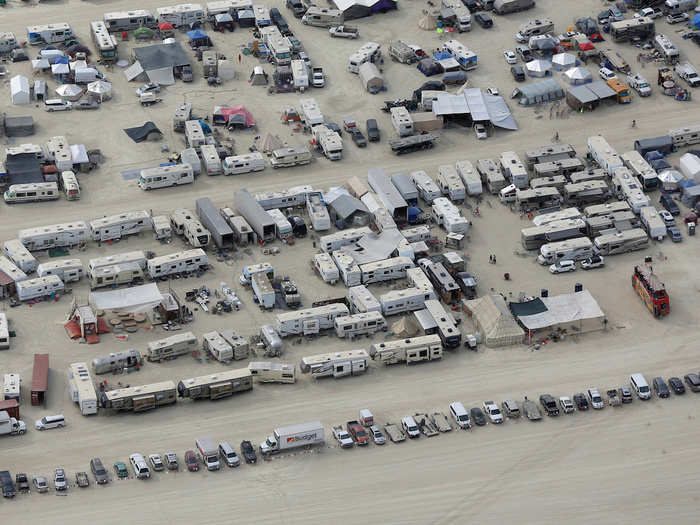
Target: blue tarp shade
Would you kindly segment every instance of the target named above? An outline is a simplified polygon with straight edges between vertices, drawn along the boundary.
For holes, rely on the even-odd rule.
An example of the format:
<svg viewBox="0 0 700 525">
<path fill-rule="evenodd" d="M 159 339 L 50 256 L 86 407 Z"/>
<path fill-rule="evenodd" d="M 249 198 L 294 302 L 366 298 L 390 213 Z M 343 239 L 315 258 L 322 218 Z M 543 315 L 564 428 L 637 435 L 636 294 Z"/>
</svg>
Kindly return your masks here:
<svg viewBox="0 0 700 525">
<path fill-rule="evenodd" d="M 69 58 L 67 57 L 58 57 L 54 59 L 54 63 L 57 64 L 69 64 Z"/>
<path fill-rule="evenodd" d="M 693 28 L 700 29 L 700 12 L 699 14 L 695 14 L 693 18 L 692 17 L 692 21 L 691 25 Z"/>
<path fill-rule="evenodd" d="M 196 30 L 189 31 L 188 30 L 187 35 L 190 40 L 195 40 L 206 39 L 207 35 L 204 31 L 200 29 L 196 29 Z"/>
<path fill-rule="evenodd" d="M 644 153 L 643 155 L 644 157 L 647 162 L 651 162 L 659 159 L 663 159 L 664 157 L 665 156 L 658 151 L 654 150 Z"/>
<path fill-rule="evenodd" d="M 205 122 L 201 120 L 199 120 L 202 130 L 205 134 L 211 134 L 212 132 L 211 128 L 208 123 Z"/>
<path fill-rule="evenodd" d="M 433 58 L 437 61 L 445 59 L 453 58 L 451 54 L 449 52 L 443 51 L 444 52 L 440 52 L 434 53 Z"/>
<path fill-rule="evenodd" d="M 659 158 L 661 159 L 655 160 L 650 162 L 650 164 L 654 170 L 658 172 L 659 171 L 664 169 L 668 169 L 672 167 L 664 158 Z"/>
</svg>

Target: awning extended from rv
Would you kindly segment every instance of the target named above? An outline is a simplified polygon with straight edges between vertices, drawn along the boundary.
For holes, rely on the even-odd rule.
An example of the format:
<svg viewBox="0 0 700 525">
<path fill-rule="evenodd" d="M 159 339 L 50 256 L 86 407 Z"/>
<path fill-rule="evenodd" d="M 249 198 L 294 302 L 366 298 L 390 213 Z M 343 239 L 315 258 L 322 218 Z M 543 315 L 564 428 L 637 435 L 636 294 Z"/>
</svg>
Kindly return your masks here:
<svg viewBox="0 0 700 525">
<path fill-rule="evenodd" d="M 121 289 L 99 292 L 91 292 L 89 296 L 89 303 L 96 309 L 135 313 L 147 311 L 158 305 L 164 299 L 156 284 L 152 283 L 144 285 Z"/>
</svg>

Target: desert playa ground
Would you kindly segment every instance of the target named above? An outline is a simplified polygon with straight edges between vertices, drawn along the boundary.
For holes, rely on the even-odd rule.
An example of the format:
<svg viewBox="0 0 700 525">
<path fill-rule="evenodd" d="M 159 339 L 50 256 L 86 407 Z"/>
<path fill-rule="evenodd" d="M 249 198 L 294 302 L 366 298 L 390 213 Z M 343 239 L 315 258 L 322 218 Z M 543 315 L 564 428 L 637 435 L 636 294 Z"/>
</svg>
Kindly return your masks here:
<svg viewBox="0 0 700 525">
<path fill-rule="evenodd" d="M 487 195 L 474 222 L 464 251 L 482 293 L 569 293 L 578 281 L 595 296 L 608 319 L 607 330 L 544 345 L 447 352 L 442 361 L 416 366 L 371 367 L 366 375 L 338 380 L 301 377 L 296 385 L 256 385 L 252 392 L 217 402 L 184 402 L 148 413 L 82 416 L 70 399 L 66 374 L 68 364 L 129 347 L 144 349 L 148 341 L 168 335 L 160 328 L 131 335 L 127 342 L 106 334 L 97 346 L 68 341 L 63 326 L 72 298 L 5 310 L 17 335 L 10 350 L 0 354 L 0 370 L 23 375 L 21 418 L 30 426 L 43 414 L 64 413 L 67 428 L 1 439 L 0 469 L 50 476 L 59 465 L 72 477 L 98 455 L 108 467 L 137 451 L 146 454 L 175 450 L 180 458 L 202 434 L 237 446 L 243 438 L 258 443 L 277 426 L 319 420 L 327 430 L 326 448 L 278 456 L 266 463 L 209 473 L 156 473 L 149 481 L 116 480 L 104 487 L 70 488 L 66 495 L 32 493 L 0 502 L 4 523 L 327 523 L 357 519 L 379 523 L 696 523 L 700 497 L 698 400 L 695 393 L 531 422 L 524 420 L 367 449 L 339 450 L 330 435 L 331 426 L 356 418 L 359 408 L 370 408 L 380 424 L 420 411 L 446 410 L 452 400 L 473 408 L 488 399 L 570 395 L 595 386 L 602 391 L 628 383 L 630 373 L 668 377 L 700 371 L 697 354 L 698 240 L 687 236 L 682 244 L 654 243 L 646 251 L 611 257 L 603 270 L 553 276 L 522 251 L 519 232 L 528 222 Z M 355 174 L 363 178 L 369 167 L 382 166 L 388 173 L 424 169 L 434 176 L 439 164 L 497 156 L 507 150 L 523 151 L 548 143 L 555 132 L 583 153 L 587 136 L 601 132 L 618 151 L 631 150 L 634 139 L 665 134 L 668 129 L 699 121 L 698 101 L 680 103 L 656 93 L 647 100 L 634 95 L 631 106 L 607 106 L 587 114 L 550 115 L 550 108 L 522 108 L 507 98 L 521 130 L 497 133 L 478 144 L 471 130 L 452 129 L 441 132 L 439 145 L 428 152 L 395 158 L 385 142 L 393 133 L 388 116 L 377 110 L 384 100 L 407 96 L 425 80 L 417 69 L 385 60 L 387 92 L 376 97 L 362 92 L 359 80 L 345 70 L 346 57 L 367 40 L 386 44 L 395 37 L 431 50 L 441 45 L 437 34 L 416 28 L 423 2 L 406 0 L 397 12 L 358 21 L 362 36 L 356 41 L 331 40 L 322 29 L 302 26 L 278 0 L 265 2 L 280 9 L 312 59 L 326 70 L 328 86 L 309 92 L 332 120 L 378 118 L 383 141 L 360 151 L 347 139 L 344 160 L 333 164 L 321 157 L 307 167 L 230 177 L 200 177 L 193 186 L 146 193 L 120 172 L 155 165 L 166 160 L 159 143 L 132 144 L 121 129 L 152 120 L 162 129 L 171 152 L 183 149 L 183 137 L 170 131 L 175 103 L 189 100 L 202 116 L 218 104 L 244 104 L 258 120 L 258 134 L 270 131 L 292 145 L 310 140 L 278 122 L 283 107 L 298 103 L 298 94 L 271 95 L 245 81 L 258 60 L 238 54 L 251 36 L 247 29 L 213 36 L 217 49 L 235 60 L 239 78 L 214 89 L 207 86 L 195 61 L 196 83 L 167 87 L 161 104 L 142 109 L 119 68 L 106 71 L 116 95 L 98 111 L 49 114 L 39 107 L 9 107 L 9 84 L 0 84 L 0 99 L 7 114 L 33 114 L 38 134 L 23 141 L 39 143 L 56 134 L 103 151 L 106 162 L 94 173 L 81 175 L 82 200 L 1 207 L 0 240 L 16 238 L 18 229 L 141 209 L 164 215 L 179 207 L 194 208 L 195 198 L 210 197 L 217 206 L 232 205 L 234 190 L 248 188 L 252 193 L 309 184 L 322 189 L 339 185 Z M 492 31 L 478 27 L 457 37 L 479 53 L 479 68 L 469 75 L 471 87 L 497 86 L 506 97 L 514 86 L 501 52 L 516 45 L 512 36 L 525 19 L 549 16 L 561 33 L 579 16 L 596 14 L 606 2 L 540 0 L 533 11 L 496 18 Z M 200 285 L 234 284 L 243 266 L 268 259 L 280 275 L 289 275 L 300 287 L 304 303 L 344 294 L 345 287 L 325 285 L 308 264 L 314 250 L 310 237 L 267 257 L 257 248 L 239 253 L 198 280 L 172 281 L 178 294 Z M 67 21 L 87 43 L 89 21 L 102 18 L 103 12 L 162 6 L 153 0 L 100 2 L 69 0 L 35 5 L 11 1 L 0 13 L 0 31 L 13 31 L 21 40 L 28 24 Z M 671 316 L 654 320 L 630 286 L 631 267 L 648 254 L 671 294 Z M 245 308 L 220 317 L 197 311 L 190 329 L 197 335 L 228 326 L 249 337 L 273 318 L 255 307 L 250 291 L 237 287 Z M 221 369 L 223 365 L 184 358 L 161 364 L 147 364 L 139 373 L 107 379 L 139 384 L 204 375 Z M 146 234 L 109 246 L 91 243 L 86 251 L 72 254 L 83 259 L 146 248 L 160 255 L 186 248 L 182 239 L 162 246 Z M 30 407 L 29 392 L 33 353 L 50 353 L 51 370 L 46 407 Z M 369 345 L 328 336 L 287 346 L 282 361 L 297 363 L 305 355 Z M 676 28 L 659 19 L 656 30 L 673 36 L 684 56 L 699 65 L 700 48 L 676 35 Z M 246 151 L 256 133 L 233 133 L 238 152 Z M 637 50 L 628 45 L 615 46 L 634 67 Z M 9 64 L 10 72 L 31 76 L 30 64 Z M 85 303 L 89 286 L 83 281 L 71 293 Z M 655 86 L 656 69 L 653 63 L 641 70 Z M 473 331 L 471 318 L 463 317 L 464 331 Z M 488 265 L 488 254 L 497 254 L 498 265 Z M 119 47 L 125 57 L 133 41 Z"/>
</svg>

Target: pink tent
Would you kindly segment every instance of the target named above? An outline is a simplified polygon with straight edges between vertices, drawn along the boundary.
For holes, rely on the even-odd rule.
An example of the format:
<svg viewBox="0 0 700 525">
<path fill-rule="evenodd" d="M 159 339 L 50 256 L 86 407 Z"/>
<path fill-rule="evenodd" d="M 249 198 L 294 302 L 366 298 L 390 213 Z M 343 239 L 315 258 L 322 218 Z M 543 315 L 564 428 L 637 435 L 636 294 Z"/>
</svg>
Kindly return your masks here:
<svg viewBox="0 0 700 525">
<path fill-rule="evenodd" d="M 256 125 L 256 122 L 250 112 L 242 105 L 230 107 L 215 107 L 213 115 L 213 119 L 215 123 L 220 123 L 227 124 L 233 121 L 241 125 L 245 125 L 245 127 L 251 127 Z M 233 115 L 238 116 L 231 119 Z"/>
</svg>

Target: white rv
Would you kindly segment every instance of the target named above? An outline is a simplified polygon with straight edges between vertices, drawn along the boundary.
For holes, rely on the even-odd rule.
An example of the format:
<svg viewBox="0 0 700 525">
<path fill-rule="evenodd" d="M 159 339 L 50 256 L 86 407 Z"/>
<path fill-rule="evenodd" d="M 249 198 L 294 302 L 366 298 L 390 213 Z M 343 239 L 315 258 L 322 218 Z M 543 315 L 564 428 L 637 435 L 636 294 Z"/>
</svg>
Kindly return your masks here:
<svg viewBox="0 0 700 525">
<path fill-rule="evenodd" d="M 313 266 L 324 281 L 330 284 L 335 284 L 340 277 L 338 268 L 334 263 L 331 257 L 328 253 L 322 253 L 318 254 L 315 254 L 313 258 Z"/>
<path fill-rule="evenodd" d="M 275 223 L 277 235 L 277 237 L 281 240 L 287 239 L 293 236 L 292 227 L 289 221 L 280 209 L 273 209 L 267 210 L 269 214 L 272 218 Z"/>
<path fill-rule="evenodd" d="M 147 260 L 144 251 L 137 250 L 137 251 L 126 252 L 116 255 L 89 259 L 87 273 L 89 277 L 95 269 L 116 264 L 135 263 L 142 269 L 146 270 Z"/>
<path fill-rule="evenodd" d="M 71 27 L 68 23 L 54 23 L 50 24 L 27 26 L 26 29 L 27 35 L 30 45 L 40 45 L 47 44 L 62 43 L 75 37 Z"/>
<path fill-rule="evenodd" d="M 363 285 L 359 285 L 348 288 L 347 301 L 350 307 L 351 312 L 356 313 L 363 313 L 375 311 L 377 312 L 381 312 L 381 305 L 374 295 Z"/>
<path fill-rule="evenodd" d="M 206 143 L 206 139 L 201 124 L 198 120 L 189 120 L 185 122 L 185 133 L 186 143 L 189 148 L 198 149 Z"/>
<path fill-rule="evenodd" d="M 179 355 L 190 353 L 197 349 L 197 339 L 192 332 L 185 332 L 148 343 L 147 348 L 147 360 L 153 362 L 159 362 L 165 359 L 170 359 Z"/>
<path fill-rule="evenodd" d="M 336 378 L 354 375 L 359 375 L 365 373 L 369 365 L 369 356 L 366 350 L 361 349 L 356 350 L 337 352 L 303 357 L 300 364 L 301 373 L 309 373 L 316 377 L 332 377 Z"/>
<path fill-rule="evenodd" d="M 498 194 L 507 184 L 505 178 L 499 169 L 496 163 L 493 159 L 481 159 L 477 161 L 477 170 L 488 189 L 493 194 Z"/>
<path fill-rule="evenodd" d="M 233 329 L 224 329 L 219 331 L 222 338 L 229 344 L 233 351 L 233 360 L 240 360 L 248 357 L 250 353 L 250 343 L 245 337 L 240 335 Z"/>
<path fill-rule="evenodd" d="M 190 164 L 179 164 L 173 165 L 150 168 L 141 170 L 138 184 L 140 188 L 147 191 L 153 189 L 175 186 L 185 184 L 194 183 L 194 173 Z"/>
<path fill-rule="evenodd" d="M 42 250 L 59 247 L 71 247 L 86 242 L 89 238 L 89 230 L 86 223 L 82 221 L 78 221 L 74 223 L 68 223 L 45 226 L 20 230 L 18 237 L 24 246 L 31 251 L 36 250 Z"/>
<path fill-rule="evenodd" d="M 30 273 L 34 272 L 37 266 L 37 261 L 27 249 L 21 241 L 17 239 L 13 239 L 4 242 L 3 246 L 4 252 L 9 259 L 19 268 L 26 273 Z"/>
<path fill-rule="evenodd" d="M 340 276 L 347 287 L 353 287 L 361 284 L 361 270 L 352 256 L 339 250 L 332 252 L 332 257 L 338 269 Z"/>
<path fill-rule="evenodd" d="M 316 231 L 328 231 L 331 227 L 330 218 L 322 193 L 317 191 L 311 191 L 306 194 L 306 205 L 312 227 Z"/>
<path fill-rule="evenodd" d="M 97 413 L 98 409 L 97 404 L 97 394 L 89 372 L 85 362 L 71 364 L 68 372 L 70 391 L 73 402 L 77 403 L 81 411 L 81 414 L 85 416 Z"/>
<path fill-rule="evenodd" d="M 248 368 L 252 376 L 262 383 L 296 383 L 296 366 L 288 363 L 264 362 L 250 362 Z"/>
<path fill-rule="evenodd" d="M 430 289 L 420 288 L 414 286 L 400 290 L 392 290 L 380 296 L 379 301 L 382 313 L 386 316 L 394 315 L 419 310 L 425 308 L 425 301 L 438 299 L 431 285 Z"/>
<path fill-rule="evenodd" d="M 642 206 L 639 211 L 640 220 L 650 238 L 661 241 L 665 238 L 667 232 L 666 227 L 657 210 L 652 206 Z"/>
<path fill-rule="evenodd" d="M 180 4 L 180 5 L 158 8 L 156 11 L 158 23 L 169 22 L 176 28 L 181 26 L 190 27 L 194 27 L 203 23 L 205 18 L 204 14 L 204 10 L 200 4 Z"/>
<path fill-rule="evenodd" d="M 540 254 L 537 259 L 538 263 L 543 265 L 554 264 L 562 260 L 569 260 L 578 261 L 594 256 L 593 244 L 589 238 L 585 237 L 571 239 L 544 244 L 540 249 Z"/>
<path fill-rule="evenodd" d="M 311 5 L 303 16 L 302 21 L 303 24 L 319 27 L 328 28 L 335 26 L 342 25 L 344 21 L 344 17 L 342 11 L 335 9 L 322 8 L 315 5 Z"/>
<path fill-rule="evenodd" d="M 390 108 L 391 120 L 395 130 L 400 137 L 405 137 L 413 134 L 413 120 L 406 107 L 401 106 L 400 106 Z"/>
<path fill-rule="evenodd" d="M 275 321 L 275 329 L 282 338 L 291 335 L 302 334 L 306 335 L 317 334 L 321 330 L 325 330 L 333 328 L 333 324 L 336 317 L 348 316 L 350 312 L 344 304 L 336 303 L 307 309 L 277 314 Z"/>
<path fill-rule="evenodd" d="M 594 161 L 612 177 L 614 170 L 623 166 L 623 162 L 615 149 L 611 147 L 605 138 L 599 135 L 588 137 L 587 143 L 589 154 Z"/>
<path fill-rule="evenodd" d="M 359 265 L 362 272 L 362 283 L 366 285 L 368 284 L 381 282 L 405 278 L 407 269 L 415 266 L 409 257 L 399 256 L 375 262 Z"/>
<path fill-rule="evenodd" d="M 442 358 L 443 351 L 443 347 L 439 336 L 435 334 L 384 342 L 371 345 L 369 353 L 373 360 L 382 362 L 386 365 L 402 362 L 409 364 L 415 362 L 436 360 Z"/>
<path fill-rule="evenodd" d="M 172 234 L 172 230 L 169 218 L 164 215 L 152 216 L 152 223 L 154 234 L 154 239 L 168 242 L 171 240 Z"/>
<path fill-rule="evenodd" d="M 11 261 L 4 256 L 0 256 L 0 270 L 13 280 L 15 283 L 19 281 L 27 279 L 27 275 L 21 270 Z"/>
<path fill-rule="evenodd" d="M 205 171 L 207 175 L 212 176 L 219 175 L 223 173 L 222 163 L 215 145 L 210 144 L 206 144 L 201 146 L 200 150 Z"/>
<path fill-rule="evenodd" d="M 255 199 L 262 208 L 267 211 L 277 208 L 287 208 L 300 207 L 305 204 L 308 193 L 314 189 L 310 186 L 306 185 L 285 190 L 271 192 L 267 192 L 255 194 Z"/>
<path fill-rule="evenodd" d="M 4 312 L 0 312 L 0 349 L 9 349 L 10 347 L 9 327 L 7 317 Z"/>
<path fill-rule="evenodd" d="M 211 236 L 210 232 L 205 228 L 199 220 L 195 218 L 185 220 L 183 228 L 183 235 L 190 245 L 194 248 L 201 248 L 206 246 L 210 243 Z"/>
<path fill-rule="evenodd" d="M 372 232 L 368 227 L 359 227 L 361 228 L 349 229 L 340 231 L 320 237 L 319 241 L 321 250 L 327 253 L 333 252 L 345 246 L 354 244 L 364 236 Z"/>
<path fill-rule="evenodd" d="M 64 283 L 79 281 L 85 273 L 85 269 L 80 259 L 63 259 L 65 260 L 60 260 L 39 264 L 37 268 L 37 274 L 39 277 L 43 277 L 51 275 L 58 275 Z"/>
<path fill-rule="evenodd" d="M 131 31 L 141 28 L 139 27 L 155 28 L 157 24 L 155 18 L 150 11 L 138 9 L 130 11 L 105 13 L 103 19 L 105 24 L 110 32 L 116 32 Z"/>
<path fill-rule="evenodd" d="M 97 267 L 90 271 L 89 276 L 91 290 L 103 287 L 114 287 L 123 284 L 131 284 L 144 282 L 144 269 L 136 262 L 125 262 L 123 263 L 115 264 Z"/>
<path fill-rule="evenodd" d="M 300 113 L 305 124 L 311 128 L 324 123 L 324 117 L 319 108 L 318 104 L 314 98 L 304 98 L 300 100 Z"/>
<path fill-rule="evenodd" d="M 61 173 L 61 183 L 62 189 L 66 197 L 66 200 L 80 200 L 80 189 L 78 181 L 76 176 L 73 171 L 68 170 Z"/>
<path fill-rule="evenodd" d="M 280 148 L 273 151 L 270 157 L 271 166 L 275 169 L 283 167 L 293 167 L 293 166 L 309 164 L 313 158 L 311 152 L 307 146 L 301 146 Z"/>
<path fill-rule="evenodd" d="M 203 350 L 211 355 L 218 361 L 227 363 L 233 360 L 233 349 L 217 331 L 211 331 L 213 332 L 208 332 L 202 335 L 202 340 Z"/>
<path fill-rule="evenodd" d="M 112 240 L 118 240 L 129 235 L 138 234 L 142 231 L 151 227 L 150 215 L 145 211 L 134 211 L 92 220 L 89 224 L 92 240 L 99 242 L 104 242 Z"/>
<path fill-rule="evenodd" d="M 512 151 L 502 152 L 499 158 L 501 170 L 504 177 L 519 189 L 526 189 L 529 184 L 529 176 L 527 170 L 517 154 Z"/>
<path fill-rule="evenodd" d="M 15 184 L 9 186 L 3 195 L 5 202 L 9 204 L 25 202 L 33 202 L 40 201 L 57 200 L 60 196 L 57 183 L 53 182 L 45 182 L 43 183 Z"/>
<path fill-rule="evenodd" d="M 431 204 L 435 198 L 440 197 L 442 193 L 437 185 L 425 171 L 419 170 L 410 173 L 410 177 L 415 186 L 418 191 L 419 195 L 426 203 Z"/>
<path fill-rule="evenodd" d="M 377 311 L 358 313 L 343 317 L 339 317 L 334 320 L 334 326 L 336 331 L 336 335 L 341 338 L 346 337 L 351 339 L 357 336 L 374 334 L 378 331 L 386 329 L 387 325 L 385 320 L 381 313 Z"/>
<path fill-rule="evenodd" d="M 64 290 L 64 282 L 56 275 L 49 275 L 49 276 L 32 279 L 23 280 L 15 283 L 17 294 L 20 301 L 24 301 L 56 294 Z"/>
<path fill-rule="evenodd" d="M 466 197 L 466 192 L 465 187 L 455 167 L 448 165 L 442 165 L 438 167 L 438 175 L 436 181 L 443 195 L 448 195 L 451 201 L 458 203 L 463 202 Z"/>
<path fill-rule="evenodd" d="M 254 152 L 252 153 L 226 157 L 223 162 L 223 169 L 224 175 L 234 175 L 265 170 L 265 161 L 261 152 Z"/>
<path fill-rule="evenodd" d="M 269 279 L 265 273 L 261 272 L 251 275 L 251 286 L 258 304 L 262 309 L 267 310 L 274 308 L 276 297 L 275 291 L 272 286 Z"/>
<path fill-rule="evenodd" d="M 358 74 L 361 65 L 368 62 L 373 63 L 381 58 L 381 48 L 379 44 L 374 42 L 368 42 L 349 57 L 347 68 L 352 73 Z"/>
<path fill-rule="evenodd" d="M 481 177 L 470 161 L 464 160 L 456 162 L 456 169 L 464 185 L 468 195 L 473 196 L 481 195 L 483 192 Z"/>
<path fill-rule="evenodd" d="M 203 249 L 196 249 L 179 252 L 163 256 L 155 257 L 147 261 L 148 274 L 154 279 L 184 272 L 189 273 L 196 271 L 208 269 L 208 258 Z"/>
<path fill-rule="evenodd" d="M 435 198 L 431 207 L 431 215 L 436 223 L 444 228 L 449 233 L 465 233 L 468 231 L 470 224 L 468 220 L 462 216 L 460 210 L 448 199 L 444 197 Z"/>
<path fill-rule="evenodd" d="M 19 403 L 21 395 L 21 378 L 19 374 L 15 373 L 4 374 L 3 383 L 3 400 L 16 399 Z"/>
</svg>

